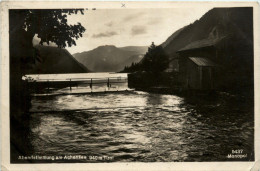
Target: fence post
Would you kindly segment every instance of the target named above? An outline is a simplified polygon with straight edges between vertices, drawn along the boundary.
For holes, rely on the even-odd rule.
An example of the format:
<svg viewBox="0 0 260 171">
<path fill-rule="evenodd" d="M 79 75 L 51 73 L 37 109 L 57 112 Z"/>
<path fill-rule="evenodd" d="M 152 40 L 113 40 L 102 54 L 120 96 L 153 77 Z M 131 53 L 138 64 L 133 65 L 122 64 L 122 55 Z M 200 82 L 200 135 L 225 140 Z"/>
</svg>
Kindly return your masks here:
<svg viewBox="0 0 260 171">
<path fill-rule="evenodd" d="M 90 87 L 92 90 L 92 77 L 91 79 Z"/>
<path fill-rule="evenodd" d="M 109 79 L 108 77 L 107 87 L 109 88 L 110 82 L 109 84 Z"/>
<path fill-rule="evenodd" d="M 47 80 L 47 88 L 49 94 L 49 80 Z"/>
<path fill-rule="evenodd" d="M 70 80 L 70 84 L 69 82 L 70 88 L 70 92 L 72 90 L 71 85 L 71 78 Z"/>
</svg>

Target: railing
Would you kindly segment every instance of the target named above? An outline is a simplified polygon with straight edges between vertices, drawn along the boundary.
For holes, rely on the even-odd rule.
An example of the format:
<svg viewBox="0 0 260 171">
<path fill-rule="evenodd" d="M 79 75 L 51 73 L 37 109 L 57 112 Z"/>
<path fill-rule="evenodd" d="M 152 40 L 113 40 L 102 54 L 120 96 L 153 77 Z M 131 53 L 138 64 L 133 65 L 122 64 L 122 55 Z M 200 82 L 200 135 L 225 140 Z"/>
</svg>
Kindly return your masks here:
<svg viewBox="0 0 260 171">
<path fill-rule="evenodd" d="M 55 83 L 57 84 L 62 83 L 60 84 L 64 84 L 70 88 L 71 91 L 73 86 L 74 85 L 78 86 L 78 84 L 87 84 L 92 90 L 93 85 L 96 84 L 107 84 L 107 87 L 110 88 L 112 84 L 116 84 L 123 83 L 127 82 L 127 77 L 108 77 L 110 78 L 105 77 L 103 78 L 73 78 L 55 79 L 40 79 L 34 80 L 28 79 L 30 80 L 24 80 L 28 82 L 28 83 L 35 84 L 39 84 L 43 83 L 49 92 L 50 86 L 51 83 L 55 85 Z"/>
</svg>

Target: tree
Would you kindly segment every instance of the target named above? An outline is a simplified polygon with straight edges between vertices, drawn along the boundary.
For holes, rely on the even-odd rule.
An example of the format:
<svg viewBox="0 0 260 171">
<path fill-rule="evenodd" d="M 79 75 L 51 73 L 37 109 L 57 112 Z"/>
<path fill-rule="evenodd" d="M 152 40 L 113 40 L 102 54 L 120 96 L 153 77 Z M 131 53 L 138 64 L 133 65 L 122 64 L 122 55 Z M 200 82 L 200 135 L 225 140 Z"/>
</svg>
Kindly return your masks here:
<svg viewBox="0 0 260 171">
<path fill-rule="evenodd" d="M 149 72 L 158 73 L 163 71 L 168 68 L 169 62 L 169 58 L 161 46 L 155 46 L 153 42 L 152 41 L 152 45 L 148 48 L 148 51 L 144 57 L 144 58 L 142 62 L 142 68 L 144 68 L 144 70 Z"/>
<path fill-rule="evenodd" d="M 64 47 L 69 46 L 76 45 L 75 40 L 82 36 L 82 34 L 86 29 L 79 23 L 74 25 L 68 24 L 67 19 L 68 15 L 76 14 L 79 13 L 84 14 L 84 9 L 58 9 L 44 10 L 46 9 L 39 10 L 23 9 L 21 10 L 9 10 L 9 37 L 10 59 L 10 99 L 11 104 L 16 105 L 18 110 L 20 105 L 22 109 L 23 108 L 28 109 L 29 101 L 27 91 L 21 80 L 22 77 L 30 67 L 32 67 L 38 54 L 32 43 L 33 37 L 37 34 L 40 39 L 41 39 L 40 44 L 53 42 L 57 44 L 58 47 Z"/>
<path fill-rule="evenodd" d="M 84 14 L 84 9 L 53 9 L 33 10 L 24 10 L 10 10 L 9 12 L 10 44 L 10 57 L 14 58 L 14 62 L 16 65 L 19 57 L 25 66 L 28 63 L 33 61 L 36 54 L 34 47 L 33 49 L 32 40 L 36 33 L 41 40 L 39 44 L 54 42 L 59 47 L 64 47 L 69 46 L 76 45 L 75 39 L 82 37 L 82 33 L 86 30 L 80 23 L 73 25 L 67 24 L 67 16 L 73 14 L 79 13 Z"/>
<path fill-rule="evenodd" d="M 62 48 L 68 46 L 76 45 L 75 39 L 82 37 L 82 33 L 85 32 L 85 28 L 79 23 L 74 25 L 68 24 L 67 20 L 67 16 L 73 14 L 79 13 L 84 14 L 84 9 L 47 9 L 38 10 L 24 9 L 22 10 L 9 10 L 9 33 L 10 61 L 10 68 L 11 76 L 15 76 L 19 77 L 24 74 L 28 68 L 34 63 L 37 56 L 37 50 L 33 46 L 32 41 L 34 36 L 37 34 L 40 39 L 41 39 L 40 44 L 54 42 L 57 46 Z"/>
<path fill-rule="evenodd" d="M 150 72 L 157 75 L 159 73 L 163 71 L 168 68 L 169 62 L 169 58 L 161 46 L 155 46 L 153 41 L 151 45 L 148 49 L 148 51 L 143 58 L 139 63 L 131 63 L 133 64 L 129 67 L 125 67 L 124 72 L 130 72 L 141 71 L 145 71 Z"/>
<path fill-rule="evenodd" d="M 20 154 L 25 155 L 29 152 L 26 148 L 28 142 L 24 139 L 28 134 L 26 126 L 28 125 L 27 121 L 28 111 L 31 99 L 27 88 L 22 80 L 22 75 L 26 74 L 27 69 L 33 65 L 38 54 L 32 43 L 33 37 L 37 34 L 40 39 L 41 39 L 40 44 L 53 42 L 57 44 L 58 47 L 62 48 L 68 46 L 76 45 L 75 40 L 81 37 L 85 29 L 80 23 L 74 25 L 68 24 L 67 19 L 68 15 L 80 13 L 84 15 L 84 9 L 66 9 L 36 10 L 25 9 L 21 10 L 9 10 L 9 38 L 10 60 L 10 117 L 11 125 L 10 130 L 12 151 L 11 154 L 12 160 L 16 160 L 18 157 L 13 154 L 19 154 L 13 150 L 17 148 Z"/>
</svg>

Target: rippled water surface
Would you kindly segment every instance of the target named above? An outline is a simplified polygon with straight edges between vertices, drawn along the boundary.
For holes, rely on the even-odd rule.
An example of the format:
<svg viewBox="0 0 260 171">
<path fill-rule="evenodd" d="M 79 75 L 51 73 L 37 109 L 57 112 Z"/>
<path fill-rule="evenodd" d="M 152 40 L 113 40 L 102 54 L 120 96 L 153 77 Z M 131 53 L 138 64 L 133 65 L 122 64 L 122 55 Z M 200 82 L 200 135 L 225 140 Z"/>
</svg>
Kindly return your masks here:
<svg viewBox="0 0 260 171">
<path fill-rule="evenodd" d="M 38 155 L 89 155 L 102 156 L 104 155 L 113 157 L 112 162 L 117 161 L 139 161 L 143 162 L 164 161 L 216 161 L 231 160 L 226 157 L 233 150 L 242 148 L 248 157 L 244 160 L 252 160 L 253 152 L 253 140 L 254 134 L 253 111 L 253 107 L 245 101 L 237 101 L 218 98 L 209 100 L 202 98 L 185 98 L 174 95 L 165 95 L 134 91 L 135 92 L 110 93 L 75 95 L 68 95 L 48 97 L 34 97 L 32 100 L 31 117 L 30 128 L 32 132 L 29 138 L 29 140 L 33 148 L 33 154 Z"/>
</svg>

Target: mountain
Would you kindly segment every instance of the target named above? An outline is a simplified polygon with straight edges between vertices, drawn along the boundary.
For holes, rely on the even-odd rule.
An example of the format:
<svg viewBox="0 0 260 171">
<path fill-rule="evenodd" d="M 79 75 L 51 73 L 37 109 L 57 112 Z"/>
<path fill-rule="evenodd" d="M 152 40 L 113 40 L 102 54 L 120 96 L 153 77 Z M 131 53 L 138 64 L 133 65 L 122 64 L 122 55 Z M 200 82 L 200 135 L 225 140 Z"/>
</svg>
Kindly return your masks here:
<svg viewBox="0 0 260 171">
<path fill-rule="evenodd" d="M 170 44 L 172 40 L 173 41 L 179 34 L 186 26 L 182 28 L 173 33 L 170 37 L 168 37 L 166 41 L 161 44 L 161 45 L 163 48 L 167 46 L 168 46 L 169 42 Z"/>
<path fill-rule="evenodd" d="M 125 47 L 119 47 L 120 49 L 128 51 L 134 51 L 138 53 L 139 54 L 145 54 L 147 52 L 148 48 L 148 46 L 127 46 Z"/>
<path fill-rule="evenodd" d="M 250 90 L 254 90 L 254 64 L 253 21 L 253 7 L 233 7 L 231 8 L 213 8 L 203 15 L 200 19 L 189 25 L 182 28 L 171 35 L 162 45 L 165 51 L 169 56 L 171 61 L 169 66 L 169 71 L 177 70 L 178 66 L 178 60 L 174 60 L 185 56 L 196 57 L 200 57 L 200 55 L 204 55 L 205 57 L 213 59 L 217 66 L 216 83 L 224 90 L 231 90 L 244 91 L 245 89 Z M 182 55 L 178 55 L 180 51 Z M 192 55 L 198 55 L 196 56 L 190 56 Z"/>
<path fill-rule="evenodd" d="M 149 47 L 139 46 L 133 46 L 121 47 L 119 48 L 115 46 L 111 45 L 106 45 L 104 46 L 100 46 L 92 50 L 80 53 L 77 53 L 73 55 L 77 61 L 78 61 L 88 68 L 92 71 L 97 72 L 117 72 L 123 70 L 125 66 L 128 66 L 132 64 L 132 62 L 139 62 L 142 58 L 148 48 Z"/>
<path fill-rule="evenodd" d="M 228 46 L 223 44 L 220 51 L 224 51 L 224 48 L 229 48 L 230 54 L 228 55 L 235 56 L 240 56 L 245 53 L 251 53 L 252 49 L 253 39 L 253 15 L 251 7 L 236 7 L 234 8 L 214 8 L 209 11 L 205 14 L 198 20 L 191 24 L 180 29 L 171 35 L 165 42 L 161 44 L 168 55 L 172 58 L 178 57 L 176 52 L 181 49 L 195 42 L 206 40 L 212 40 L 212 42 L 221 38 L 225 38 L 225 42 L 229 42 Z M 243 49 L 239 47 L 248 48 L 245 52 L 238 52 Z M 175 64 L 174 67 L 178 67 Z M 234 47 L 236 50 L 235 52 Z"/>
<path fill-rule="evenodd" d="M 34 47 L 37 51 L 37 58 L 36 58 L 34 66 L 30 67 L 33 68 L 27 73 L 36 74 L 48 74 L 67 73 L 82 73 L 89 72 L 89 71 L 86 67 L 81 64 L 76 60 L 74 58 L 66 49 L 62 49 L 57 47 L 45 46 L 38 45 Z"/>
<path fill-rule="evenodd" d="M 143 59 L 144 55 L 145 54 L 140 54 L 136 55 L 133 55 L 131 56 L 120 64 L 122 66 L 131 66 L 133 62 L 134 63 L 138 63 Z"/>
</svg>

